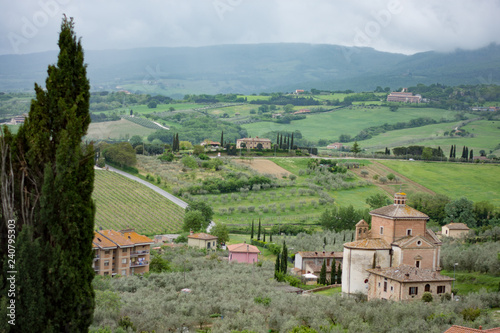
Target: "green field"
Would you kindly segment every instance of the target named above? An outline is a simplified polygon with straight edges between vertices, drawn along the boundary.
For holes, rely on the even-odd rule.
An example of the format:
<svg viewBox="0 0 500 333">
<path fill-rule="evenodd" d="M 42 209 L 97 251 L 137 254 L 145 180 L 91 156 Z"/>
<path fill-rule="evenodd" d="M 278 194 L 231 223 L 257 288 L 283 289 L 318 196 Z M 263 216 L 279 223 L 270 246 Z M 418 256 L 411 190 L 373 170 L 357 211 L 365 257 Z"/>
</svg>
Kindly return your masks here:
<svg viewBox="0 0 500 333">
<path fill-rule="evenodd" d="M 90 124 L 86 137 L 86 139 L 100 140 L 109 139 L 107 138 L 116 139 L 126 139 L 127 137 L 131 137 L 135 135 L 146 136 L 155 131 L 154 129 L 147 128 L 131 122 L 124 119 L 118 121 L 114 121 L 93 123 Z"/>
<path fill-rule="evenodd" d="M 458 199 L 462 197 L 466 197 L 475 202 L 484 201 L 488 201 L 500 208 L 500 197 L 499 193 L 500 185 L 500 165 L 469 163 L 471 164 L 461 163 L 431 162 L 380 160 L 379 162 L 389 167 L 399 173 L 437 193 L 443 194 L 453 199 Z"/>
<path fill-rule="evenodd" d="M 241 125 L 253 136 L 261 136 L 266 133 L 272 131 L 293 131 L 298 129 L 307 140 L 316 141 L 320 139 L 325 139 L 333 141 L 337 141 L 340 134 L 347 134 L 354 136 L 367 127 L 381 125 L 385 123 L 393 124 L 399 122 L 407 122 L 413 119 L 424 117 L 428 117 L 437 120 L 443 118 L 452 120 L 457 112 L 438 109 L 426 108 L 419 109 L 413 108 L 401 108 L 396 112 L 392 112 L 386 107 L 375 107 L 371 108 L 361 107 L 352 107 L 324 113 L 309 115 L 305 119 L 301 120 L 293 121 L 289 124 L 282 124 L 271 122 L 260 122 Z"/>
<path fill-rule="evenodd" d="M 482 289 L 486 289 L 488 292 L 492 292 L 499 291 L 500 280 L 500 276 L 476 272 L 468 272 L 457 271 L 455 274 L 456 281 L 455 282 L 455 287 L 458 291 L 458 295 L 464 295 L 473 292 L 478 292 Z M 454 272 L 452 271 L 442 270 L 441 273 L 442 274 L 453 278 Z"/>
<path fill-rule="evenodd" d="M 184 210 L 159 194 L 139 183 L 129 179 L 116 173 L 102 170 L 95 170 L 95 185 L 93 195 L 96 205 L 96 211 L 95 224 L 96 228 L 101 227 L 104 229 L 113 229 L 117 230 L 129 228 L 134 228 L 137 232 L 151 236 L 151 235 L 163 233 L 174 233 L 180 231 L 183 222 Z"/>
</svg>

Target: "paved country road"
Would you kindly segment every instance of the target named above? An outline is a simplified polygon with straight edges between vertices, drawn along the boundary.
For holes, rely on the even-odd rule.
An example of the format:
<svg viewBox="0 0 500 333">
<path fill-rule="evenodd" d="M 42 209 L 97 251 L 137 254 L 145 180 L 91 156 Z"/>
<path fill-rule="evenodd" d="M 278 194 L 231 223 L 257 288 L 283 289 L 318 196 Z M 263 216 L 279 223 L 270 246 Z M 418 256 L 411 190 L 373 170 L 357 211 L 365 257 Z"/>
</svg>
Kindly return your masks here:
<svg viewBox="0 0 500 333">
<path fill-rule="evenodd" d="M 110 166 L 106 165 L 109 171 L 112 171 L 122 175 L 128 178 L 138 182 L 148 187 L 166 198 L 179 206 L 184 209 L 188 206 L 188 203 L 180 199 L 169 193 L 154 185 L 137 177 L 123 171 L 117 169 Z"/>
</svg>

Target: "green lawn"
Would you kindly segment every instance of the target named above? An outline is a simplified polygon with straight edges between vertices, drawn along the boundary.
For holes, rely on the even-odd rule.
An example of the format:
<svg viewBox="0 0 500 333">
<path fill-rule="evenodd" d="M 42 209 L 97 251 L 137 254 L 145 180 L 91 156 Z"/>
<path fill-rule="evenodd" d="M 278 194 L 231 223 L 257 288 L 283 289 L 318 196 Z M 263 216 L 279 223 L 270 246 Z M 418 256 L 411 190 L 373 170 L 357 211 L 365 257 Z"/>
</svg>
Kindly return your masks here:
<svg viewBox="0 0 500 333">
<path fill-rule="evenodd" d="M 489 201 L 496 206 L 500 208 L 500 198 L 499 194 L 500 184 L 500 165 L 468 163 L 425 162 L 417 161 L 404 161 L 380 160 L 379 162 L 391 168 L 397 172 L 426 187 L 437 193 L 444 194 L 453 199 L 457 199 L 461 197 L 466 197 L 474 202 L 485 201 Z"/>
<path fill-rule="evenodd" d="M 381 125 L 385 123 L 393 124 L 399 122 L 404 122 L 421 117 L 427 117 L 438 120 L 442 118 L 449 119 L 454 119 L 456 112 L 438 109 L 428 108 L 417 109 L 415 108 L 401 108 L 396 112 L 392 112 L 386 107 L 376 107 L 372 108 L 356 107 L 351 108 L 346 108 L 335 111 L 309 115 L 305 119 L 301 120 L 293 121 L 289 124 L 282 124 L 271 122 L 260 122 L 241 125 L 250 133 L 254 136 L 261 136 L 266 133 L 272 131 L 292 131 L 299 129 L 304 137 L 311 141 L 315 141 L 321 139 L 326 139 L 332 141 L 337 141 L 340 134 L 347 134 L 354 136 L 367 127 Z"/>
<path fill-rule="evenodd" d="M 335 287 L 333 288 L 332 288 L 320 291 L 313 293 L 316 295 L 330 296 L 341 293 L 341 288 L 343 287 Z"/>
</svg>

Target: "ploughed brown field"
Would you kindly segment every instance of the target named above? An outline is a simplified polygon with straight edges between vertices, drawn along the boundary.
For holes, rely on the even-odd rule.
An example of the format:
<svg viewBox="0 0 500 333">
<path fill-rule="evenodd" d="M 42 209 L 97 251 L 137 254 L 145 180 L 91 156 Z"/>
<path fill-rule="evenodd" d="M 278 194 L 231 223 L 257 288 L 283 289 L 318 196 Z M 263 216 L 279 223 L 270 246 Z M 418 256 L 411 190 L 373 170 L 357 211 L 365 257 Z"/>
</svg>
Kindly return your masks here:
<svg viewBox="0 0 500 333">
<path fill-rule="evenodd" d="M 246 165 L 258 172 L 262 174 L 268 174 L 273 175 L 277 177 L 281 177 L 285 175 L 287 176 L 291 174 L 290 172 L 283 168 L 279 166 L 273 162 L 266 159 L 235 159 L 234 162 Z"/>
</svg>

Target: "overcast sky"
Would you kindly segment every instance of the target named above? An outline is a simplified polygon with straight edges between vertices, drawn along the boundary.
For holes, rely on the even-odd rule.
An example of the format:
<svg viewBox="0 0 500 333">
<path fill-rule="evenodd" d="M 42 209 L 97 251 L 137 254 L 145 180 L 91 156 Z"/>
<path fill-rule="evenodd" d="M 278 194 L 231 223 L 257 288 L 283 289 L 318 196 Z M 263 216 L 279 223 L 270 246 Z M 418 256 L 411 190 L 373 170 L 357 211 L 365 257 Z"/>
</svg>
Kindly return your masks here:
<svg viewBox="0 0 500 333">
<path fill-rule="evenodd" d="M 451 51 L 457 48 L 473 49 L 485 46 L 493 42 L 500 44 L 500 1 L 494 0 L 473 1 L 469 0 L 442 0 L 436 1 L 406 0 L 340 0 L 147 0 L 143 1 L 113 0 L 23 0 L 19 1 L 3 1 L 0 17 L 0 54 L 29 53 L 57 49 L 57 38 L 63 12 L 75 19 L 77 36 L 81 36 L 85 50 L 120 49 L 155 46 L 197 46 L 225 44 L 272 43 L 280 42 L 330 44 L 371 47 L 383 51 L 410 54 L 428 50 Z"/>
</svg>

